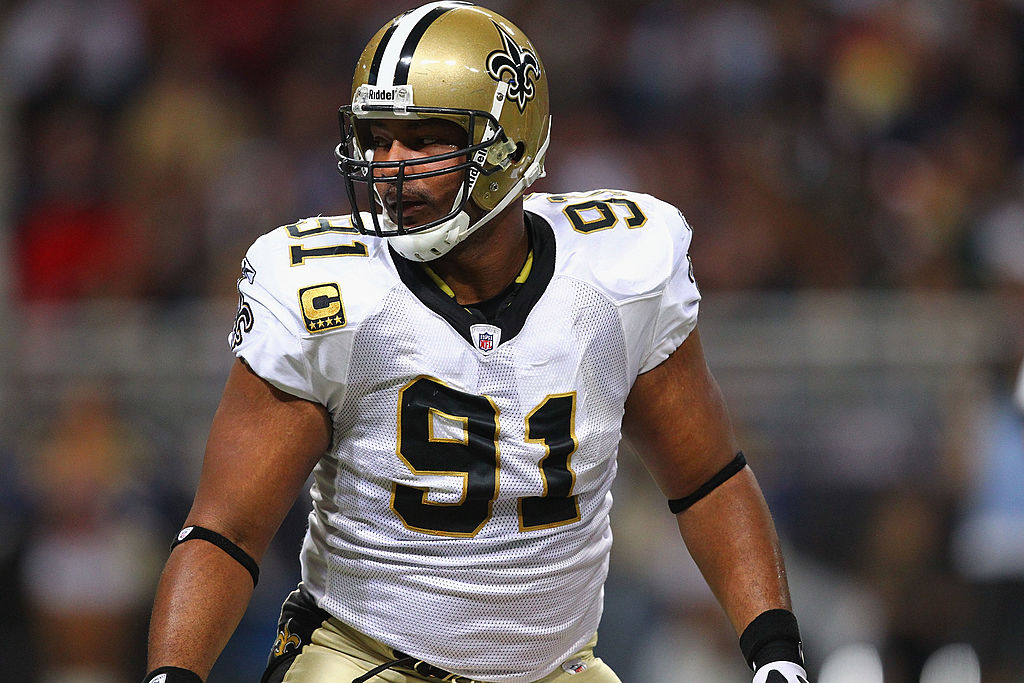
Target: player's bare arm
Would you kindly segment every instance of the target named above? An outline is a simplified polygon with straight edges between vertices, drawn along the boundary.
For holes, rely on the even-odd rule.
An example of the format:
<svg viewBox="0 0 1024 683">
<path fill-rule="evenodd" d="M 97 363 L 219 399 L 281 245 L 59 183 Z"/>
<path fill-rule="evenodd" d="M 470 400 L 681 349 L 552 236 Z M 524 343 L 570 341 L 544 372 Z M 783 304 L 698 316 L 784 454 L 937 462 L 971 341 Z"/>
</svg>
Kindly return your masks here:
<svg viewBox="0 0 1024 683">
<path fill-rule="evenodd" d="M 753 472 L 737 461 L 738 449 L 722 394 L 706 363 L 696 328 L 666 361 L 636 379 L 627 402 L 623 429 L 667 499 L 695 501 L 677 515 L 679 529 L 688 549 L 739 636 L 761 615 L 769 612 L 771 619 L 792 608 L 781 550 L 771 516 Z M 711 489 L 705 496 L 698 492 Z"/>
<path fill-rule="evenodd" d="M 258 563 L 312 468 L 330 442 L 330 421 L 323 406 L 283 393 L 253 373 L 242 361 L 234 362 L 210 432 L 198 490 L 186 523 L 220 533 Z M 215 544 L 199 540 L 175 545 L 162 576 L 153 610 L 149 648 L 149 669 L 172 665 L 196 672 L 205 679 L 244 612 L 253 590 L 253 579 L 244 566 Z"/>
</svg>

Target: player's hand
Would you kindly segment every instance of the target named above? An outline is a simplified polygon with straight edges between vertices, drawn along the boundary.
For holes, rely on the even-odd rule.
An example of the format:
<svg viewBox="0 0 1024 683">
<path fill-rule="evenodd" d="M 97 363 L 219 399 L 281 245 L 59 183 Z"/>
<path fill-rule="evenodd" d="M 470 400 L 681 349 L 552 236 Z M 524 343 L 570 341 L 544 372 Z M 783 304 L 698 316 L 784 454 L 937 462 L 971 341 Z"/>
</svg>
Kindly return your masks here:
<svg viewBox="0 0 1024 683">
<path fill-rule="evenodd" d="M 753 683 L 809 683 L 807 674 L 803 667 L 793 662 L 787 661 L 777 661 L 764 664 L 757 669 L 753 679 Z"/>
</svg>

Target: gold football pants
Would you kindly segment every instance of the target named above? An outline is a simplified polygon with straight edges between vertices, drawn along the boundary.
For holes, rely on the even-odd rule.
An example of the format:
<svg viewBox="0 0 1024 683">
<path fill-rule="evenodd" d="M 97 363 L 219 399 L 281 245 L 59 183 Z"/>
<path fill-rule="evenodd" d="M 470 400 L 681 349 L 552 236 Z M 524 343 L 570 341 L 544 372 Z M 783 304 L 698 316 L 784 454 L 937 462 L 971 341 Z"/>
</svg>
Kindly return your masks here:
<svg viewBox="0 0 1024 683">
<path fill-rule="evenodd" d="M 263 679 L 264 683 L 349 683 L 373 669 L 396 659 L 393 649 L 320 612 L 326 617 L 318 625 L 308 624 L 304 637 L 291 632 L 289 625 L 299 626 L 295 621 L 283 619 L 269 666 Z M 596 633 L 589 643 L 537 683 L 622 683 L 611 668 L 592 653 L 597 640 Z M 437 683 L 442 680 L 451 683 L 479 683 L 470 679 L 455 676 L 421 663 L 387 669 L 368 679 L 366 683 Z M 296 598 L 303 602 L 297 590 L 286 604 L 285 609 L 295 606 Z"/>
</svg>

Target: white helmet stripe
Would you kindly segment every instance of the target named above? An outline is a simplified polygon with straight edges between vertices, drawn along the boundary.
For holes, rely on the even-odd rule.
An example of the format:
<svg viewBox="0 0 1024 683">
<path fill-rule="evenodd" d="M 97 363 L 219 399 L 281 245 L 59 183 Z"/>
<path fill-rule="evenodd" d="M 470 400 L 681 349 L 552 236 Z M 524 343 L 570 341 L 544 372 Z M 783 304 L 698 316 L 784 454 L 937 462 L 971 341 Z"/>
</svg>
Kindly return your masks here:
<svg viewBox="0 0 1024 683">
<path fill-rule="evenodd" d="M 428 4 L 410 11 L 398 18 L 388 30 L 382 40 L 374 57 L 368 84 L 384 87 L 407 84 L 409 67 L 413 53 L 426 30 L 433 22 L 448 11 L 471 3 L 447 0 Z"/>
</svg>

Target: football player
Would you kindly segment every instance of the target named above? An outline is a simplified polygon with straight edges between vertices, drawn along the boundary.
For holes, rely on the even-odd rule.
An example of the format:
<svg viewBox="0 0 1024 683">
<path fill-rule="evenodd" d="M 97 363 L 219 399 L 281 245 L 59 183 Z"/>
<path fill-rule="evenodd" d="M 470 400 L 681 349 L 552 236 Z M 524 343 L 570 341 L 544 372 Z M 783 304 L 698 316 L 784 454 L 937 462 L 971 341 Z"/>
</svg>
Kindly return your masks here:
<svg viewBox="0 0 1024 683">
<path fill-rule="evenodd" d="M 550 136 L 547 73 L 533 45 L 512 22 L 480 6 L 451 1 L 425 4 L 390 21 L 371 39 L 356 66 L 351 103 L 340 110 L 342 137 L 336 156 L 354 211 L 348 216 L 311 218 L 273 230 L 256 240 L 243 261 L 238 313 L 228 341 L 237 357 L 212 426 L 196 498 L 163 572 L 151 620 L 148 683 L 198 683 L 207 675 L 243 613 L 258 576 L 258 561 L 312 471 L 312 508 L 301 553 L 301 583 L 285 602 L 263 682 L 318 683 L 378 680 L 430 681 L 619 681 L 594 653 L 611 542 L 609 514 L 619 438 L 629 436 L 677 517 L 679 532 L 739 635 L 740 649 L 760 681 L 806 681 L 779 543 L 761 491 L 737 444 L 718 388 L 705 363 L 696 323 L 699 295 L 687 254 L 692 231 L 678 210 L 648 195 L 613 190 L 522 195 L 542 173 Z"/>
</svg>

